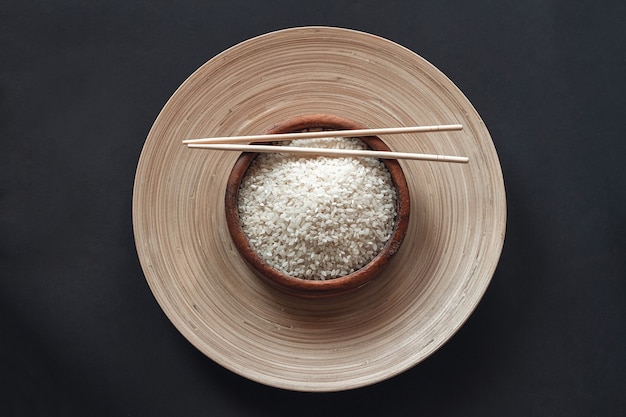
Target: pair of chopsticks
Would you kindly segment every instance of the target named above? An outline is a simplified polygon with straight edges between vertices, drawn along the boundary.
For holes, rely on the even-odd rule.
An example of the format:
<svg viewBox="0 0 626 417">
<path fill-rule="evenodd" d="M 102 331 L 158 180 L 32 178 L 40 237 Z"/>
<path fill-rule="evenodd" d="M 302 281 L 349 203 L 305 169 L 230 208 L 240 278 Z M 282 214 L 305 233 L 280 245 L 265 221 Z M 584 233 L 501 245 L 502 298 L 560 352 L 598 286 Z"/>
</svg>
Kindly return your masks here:
<svg viewBox="0 0 626 417">
<path fill-rule="evenodd" d="M 273 152 L 329 156 L 370 157 L 384 159 L 401 159 L 461 163 L 467 163 L 469 158 L 462 156 L 456 156 L 386 151 L 334 149 L 261 145 L 241 144 L 241 142 L 269 142 L 287 140 L 338 137 L 376 136 L 383 135 L 409 133 L 436 132 L 462 130 L 463 126 L 459 124 L 452 124 L 448 125 L 422 126 L 408 127 L 321 131 L 259 135 L 220 137 L 182 140 L 191 148 L 197 148 L 227 151 L 256 152 Z"/>
</svg>

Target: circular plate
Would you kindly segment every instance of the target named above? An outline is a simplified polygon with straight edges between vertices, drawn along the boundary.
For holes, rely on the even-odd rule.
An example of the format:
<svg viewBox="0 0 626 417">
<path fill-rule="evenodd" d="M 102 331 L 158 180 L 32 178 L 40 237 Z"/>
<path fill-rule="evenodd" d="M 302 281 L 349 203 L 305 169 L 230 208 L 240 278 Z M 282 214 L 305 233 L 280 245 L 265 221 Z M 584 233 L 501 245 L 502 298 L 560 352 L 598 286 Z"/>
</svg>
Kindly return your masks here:
<svg viewBox="0 0 626 417">
<path fill-rule="evenodd" d="M 446 342 L 468 318 L 486 290 L 499 259 L 505 232 L 506 202 L 499 160 L 487 129 L 470 102 L 446 76 L 416 54 L 388 40 L 362 32 L 328 27 L 303 27 L 270 33 L 242 42 L 211 59 L 184 82 L 161 111 L 148 136 L 139 160 L 133 194 L 133 223 L 138 255 L 150 288 L 169 319 L 188 340 L 211 359 L 238 374 L 267 385 L 298 391 L 338 391 L 369 385 L 391 377 L 419 363 Z M 238 153 L 189 149 L 180 143 L 186 138 L 257 134 L 288 118 L 309 113 L 326 113 L 346 117 L 370 127 L 384 127 L 461 123 L 463 131 L 389 136 L 381 137 L 392 150 L 469 156 L 469 164 L 401 161 L 411 192 L 411 218 L 405 241 L 391 264 L 377 280 L 353 293 L 329 299 L 306 299 L 284 294 L 268 286 L 251 271 L 231 243 L 224 216 L 224 187 Z"/>
</svg>

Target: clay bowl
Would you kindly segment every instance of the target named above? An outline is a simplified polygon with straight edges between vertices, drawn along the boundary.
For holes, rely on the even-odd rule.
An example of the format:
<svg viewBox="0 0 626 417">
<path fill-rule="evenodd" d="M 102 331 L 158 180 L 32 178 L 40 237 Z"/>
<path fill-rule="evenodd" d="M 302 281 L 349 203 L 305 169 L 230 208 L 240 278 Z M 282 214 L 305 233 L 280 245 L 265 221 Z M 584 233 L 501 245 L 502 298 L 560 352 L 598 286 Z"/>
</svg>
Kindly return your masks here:
<svg viewBox="0 0 626 417">
<path fill-rule="evenodd" d="M 242 228 L 238 210 L 239 189 L 247 170 L 258 153 L 243 152 L 237 160 L 228 178 L 225 196 L 225 212 L 228 229 L 235 247 L 253 270 L 268 283 L 282 291 L 298 296 L 311 298 L 343 294 L 361 287 L 365 285 L 379 274 L 389 263 L 399 249 L 407 231 L 410 211 L 409 191 L 403 171 L 397 160 L 389 159 L 382 160 L 389 172 L 397 194 L 397 211 L 394 228 L 390 238 L 379 253 L 366 265 L 348 275 L 326 280 L 313 280 L 290 276 L 264 262 L 250 244 Z M 333 115 L 318 114 L 294 117 L 267 130 L 267 134 L 289 133 L 308 129 L 349 130 L 366 128 L 353 121 Z M 390 150 L 382 140 L 374 135 L 358 138 L 373 150 L 386 151 Z"/>
</svg>

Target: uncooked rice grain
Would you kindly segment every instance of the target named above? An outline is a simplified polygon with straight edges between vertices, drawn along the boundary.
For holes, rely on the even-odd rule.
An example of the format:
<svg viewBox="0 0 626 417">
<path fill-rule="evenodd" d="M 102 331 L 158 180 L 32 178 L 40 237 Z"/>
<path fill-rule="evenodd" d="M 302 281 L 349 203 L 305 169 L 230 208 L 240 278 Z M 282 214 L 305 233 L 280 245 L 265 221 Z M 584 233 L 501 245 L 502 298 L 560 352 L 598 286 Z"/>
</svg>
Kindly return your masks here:
<svg viewBox="0 0 626 417">
<path fill-rule="evenodd" d="M 369 263 L 382 249 L 392 234 L 396 216 L 397 196 L 389 172 L 381 160 L 372 158 L 330 157 L 319 156 L 305 157 L 284 153 L 258 154 L 249 168 L 240 187 L 238 204 L 240 221 L 251 246 L 266 263 L 285 274 L 303 279 L 326 280 L 348 275 Z M 351 138 L 325 138 L 291 141 L 286 146 L 299 146 L 348 149 L 367 149 L 362 140 Z"/>
</svg>

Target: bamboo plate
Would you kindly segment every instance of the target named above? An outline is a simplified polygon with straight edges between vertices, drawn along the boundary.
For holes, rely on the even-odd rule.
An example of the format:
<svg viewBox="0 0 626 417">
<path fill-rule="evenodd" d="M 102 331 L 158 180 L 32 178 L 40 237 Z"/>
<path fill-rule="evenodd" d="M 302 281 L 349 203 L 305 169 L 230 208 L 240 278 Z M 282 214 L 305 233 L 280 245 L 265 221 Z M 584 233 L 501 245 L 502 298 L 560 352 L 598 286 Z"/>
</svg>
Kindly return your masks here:
<svg viewBox="0 0 626 417">
<path fill-rule="evenodd" d="M 133 196 L 133 223 L 138 255 L 148 283 L 158 302 L 177 329 L 197 348 L 213 360 L 240 375 L 263 384 L 298 391 L 336 391 L 357 388 L 385 380 L 419 363 L 445 343 L 470 316 L 489 284 L 500 255 L 505 233 L 506 209 L 504 186 L 498 158 L 487 128 L 469 101 L 445 75 L 413 52 L 386 39 L 356 31 L 326 27 L 305 27 L 278 31 L 247 40 L 219 54 L 193 73 L 179 88 L 163 108 L 148 135 L 138 163 Z M 328 113 L 349 118 L 370 127 L 386 127 L 461 123 L 464 131 L 386 136 L 382 138 L 393 151 L 435 153 L 469 156 L 469 165 L 413 161 L 401 161 L 411 192 L 411 218 L 405 241 L 391 264 L 377 280 L 353 293 L 329 299 L 303 299 L 273 290 L 251 272 L 231 243 L 224 216 L 224 196 L 227 178 L 238 155 L 234 152 L 194 150 L 180 144 L 186 138 L 256 134 L 287 118 L 308 113 Z"/>
</svg>

